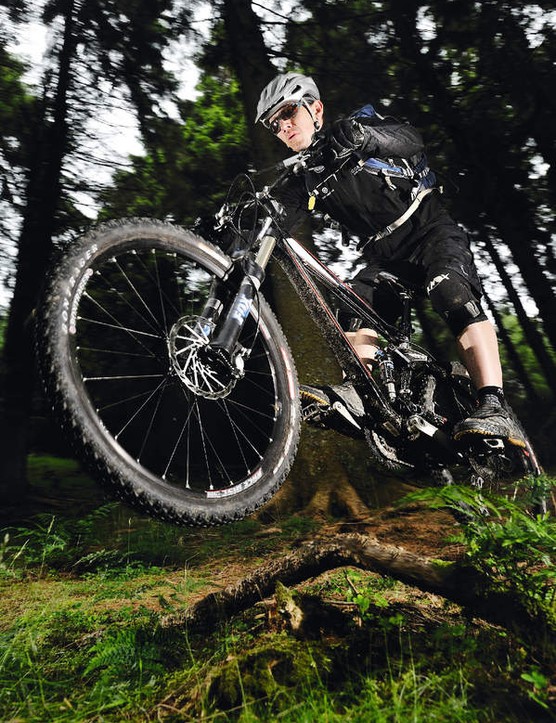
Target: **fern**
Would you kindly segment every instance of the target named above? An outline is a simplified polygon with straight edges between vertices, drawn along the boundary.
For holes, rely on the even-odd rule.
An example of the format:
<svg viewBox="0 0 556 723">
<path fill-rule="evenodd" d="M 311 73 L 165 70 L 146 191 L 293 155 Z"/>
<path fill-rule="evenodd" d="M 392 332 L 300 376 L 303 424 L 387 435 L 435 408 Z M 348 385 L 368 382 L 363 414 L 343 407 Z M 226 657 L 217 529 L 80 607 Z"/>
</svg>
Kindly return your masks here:
<svg viewBox="0 0 556 723">
<path fill-rule="evenodd" d="M 532 611 L 541 610 L 556 622 L 556 519 L 548 513 L 534 517 L 524 511 L 519 503 L 503 497 L 483 496 L 470 488 L 455 485 L 447 487 L 423 490 L 407 496 L 401 502 L 421 502 L 434 509 L 447 509 L 460 515 L 464 509 L 465 520 L 455 540 L 464 544 L 467 556 L 472 565 L 491 580 L 494 588 L 514 591 Z"/>
<path fill-rule="evenodd" d="M 141 683 L 146 675 L 151 678 L 164 672 L 163 657 L 153 641 L 149 632 L 134 628 L 119 628 L 114 631 L 109 631 L 88 650 L 91 656 L 85 670 L 85 676 L 98 672 L 100 681 L 136 682 Z"/>
</svg>

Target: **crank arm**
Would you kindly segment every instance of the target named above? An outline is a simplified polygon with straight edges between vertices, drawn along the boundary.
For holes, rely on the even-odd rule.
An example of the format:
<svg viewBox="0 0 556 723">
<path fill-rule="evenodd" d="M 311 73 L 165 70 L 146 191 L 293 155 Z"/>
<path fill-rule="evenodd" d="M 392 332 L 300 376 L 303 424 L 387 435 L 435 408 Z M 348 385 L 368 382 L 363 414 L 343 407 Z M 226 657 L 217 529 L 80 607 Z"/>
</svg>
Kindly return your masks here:
<svg viewBox="0 0 556 723">
<path fill-rule="evenodd" d="M 410 417 L 407 421 L 407 430 L 411 436 L 417 437 L 422 435 L 429 438 L 432 441 L 448 462 L 456 462 L 461 460 L 462 456 L 456 449 L 450 436 L 425 419 L 420 415 L 416 414 Z"/>
<path fill-rule="evenodd" d="M 339 401 L 336 401 L 332 406 L 335 411 L 337 412 L 352 425 L 359 430 L 363 429 L 349 411 L 346 406 Z"/>
</svg>

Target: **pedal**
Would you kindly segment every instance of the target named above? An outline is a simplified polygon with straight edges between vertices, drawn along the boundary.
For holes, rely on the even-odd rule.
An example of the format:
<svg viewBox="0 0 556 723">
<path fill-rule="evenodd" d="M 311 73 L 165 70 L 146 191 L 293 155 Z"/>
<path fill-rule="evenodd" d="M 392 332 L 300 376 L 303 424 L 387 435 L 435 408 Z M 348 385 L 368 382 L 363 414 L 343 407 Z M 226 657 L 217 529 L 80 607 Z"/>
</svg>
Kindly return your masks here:
<svg viewBox="0 0 556 723">
<path fill-rule="evenodd" d="M 324 406 L 328 405 L 328 398 L 320 395 L 301 386 L 300 389 L 300 395 L 302 402 L 307 402 L 307 408 L 313 404 Z"/>
<path fill-rule="evenodd" d="M 528 447 L 525 441 L 519 439 L 504 437 L 494 437 L 475 435 L 468 435 L 457 440 L 459 448 L 481 456 L 489 456 L 494 455 L 501 456 L 506 455 L 512 457 L 516 454 L 523 453 L 527 453 Z"/>
<path fill-rule="evenodd" d="M 481 441 L 488 452 L 497 453 L 504 451 L 506 446 L 503 439 L 499 438 L 486 437 Z"/>
<path fill-rule="evenodd" d="M 318 395 L 305 389 L 301 388 L 300 391 L 301 403 L 301 416 L 303 421 L 316 423 L 319 424 L 330 410 L 328 399 Z"/>
<path fill-rule="evenodd" d="M 313 402 L 302 407 L 302 420 L 312 426 L 322 429 L 330 429 L 340 433 L 351 438 L 360 439 L 364 439 L 364 433 L 362 428 L 346 407 L 339 402 L 336 402 L 332 405 L 324 404 L 322 405 L 317 402 Z"/>
<path fill-rule="evenodd" d="M 482 478 L 490 486 L 503 480 L 509 480 L 522 474 L 524 470 L 522 458 L 528 451 L 520 444 L 515 444 L 513 440 L 503 437 L 485 437 L 478 435 L 466 435 L 465 439 L 458 440 L 461 449 L 478 478 Z"/>
<path fill-rule="evenodd" d="M 301 416 L 302 420 L 306 422 L 321 423 L 321 419 L 325 416 L 327 411 L 325 407 L 316 403 L 311 403 L 302 407 L 301 412 Z"/>
</svg>

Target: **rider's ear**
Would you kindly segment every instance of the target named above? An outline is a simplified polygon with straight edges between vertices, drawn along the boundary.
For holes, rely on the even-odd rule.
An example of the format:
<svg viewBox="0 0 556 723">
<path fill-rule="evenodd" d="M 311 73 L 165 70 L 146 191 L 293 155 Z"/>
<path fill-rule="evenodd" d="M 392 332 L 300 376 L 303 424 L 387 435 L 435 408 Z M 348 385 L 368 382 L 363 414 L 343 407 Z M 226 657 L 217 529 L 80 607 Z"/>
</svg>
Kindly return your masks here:
<svg viewBox="0 0 556 723">
<path fill-rule="evenodd" d="M 322 127 L 323 123 L 323 103 L 319 100 L 315 100 L 311 107 L 312 114 L 314 127 L 317 133 Z"/>
</svg>

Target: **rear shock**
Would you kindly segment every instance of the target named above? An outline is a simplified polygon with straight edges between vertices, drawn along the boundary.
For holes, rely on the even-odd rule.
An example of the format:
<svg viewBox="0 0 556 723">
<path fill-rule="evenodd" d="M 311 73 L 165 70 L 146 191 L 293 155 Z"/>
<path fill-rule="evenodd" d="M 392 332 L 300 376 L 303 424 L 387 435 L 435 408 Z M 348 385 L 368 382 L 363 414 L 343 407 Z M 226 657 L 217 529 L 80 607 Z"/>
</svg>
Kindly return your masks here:
<svg viewBox="0 0 556 723">
<path fill-rule="evenodd" d="M 375 355 L 375 359 L 377 360 L 381 379 L 386 389 L 389 400 L 392 403 L 396 401 L 397 397 L 397 392 L 394 377 L 394 364 L 390 354 L 379 348 Z"/>
</svg>

